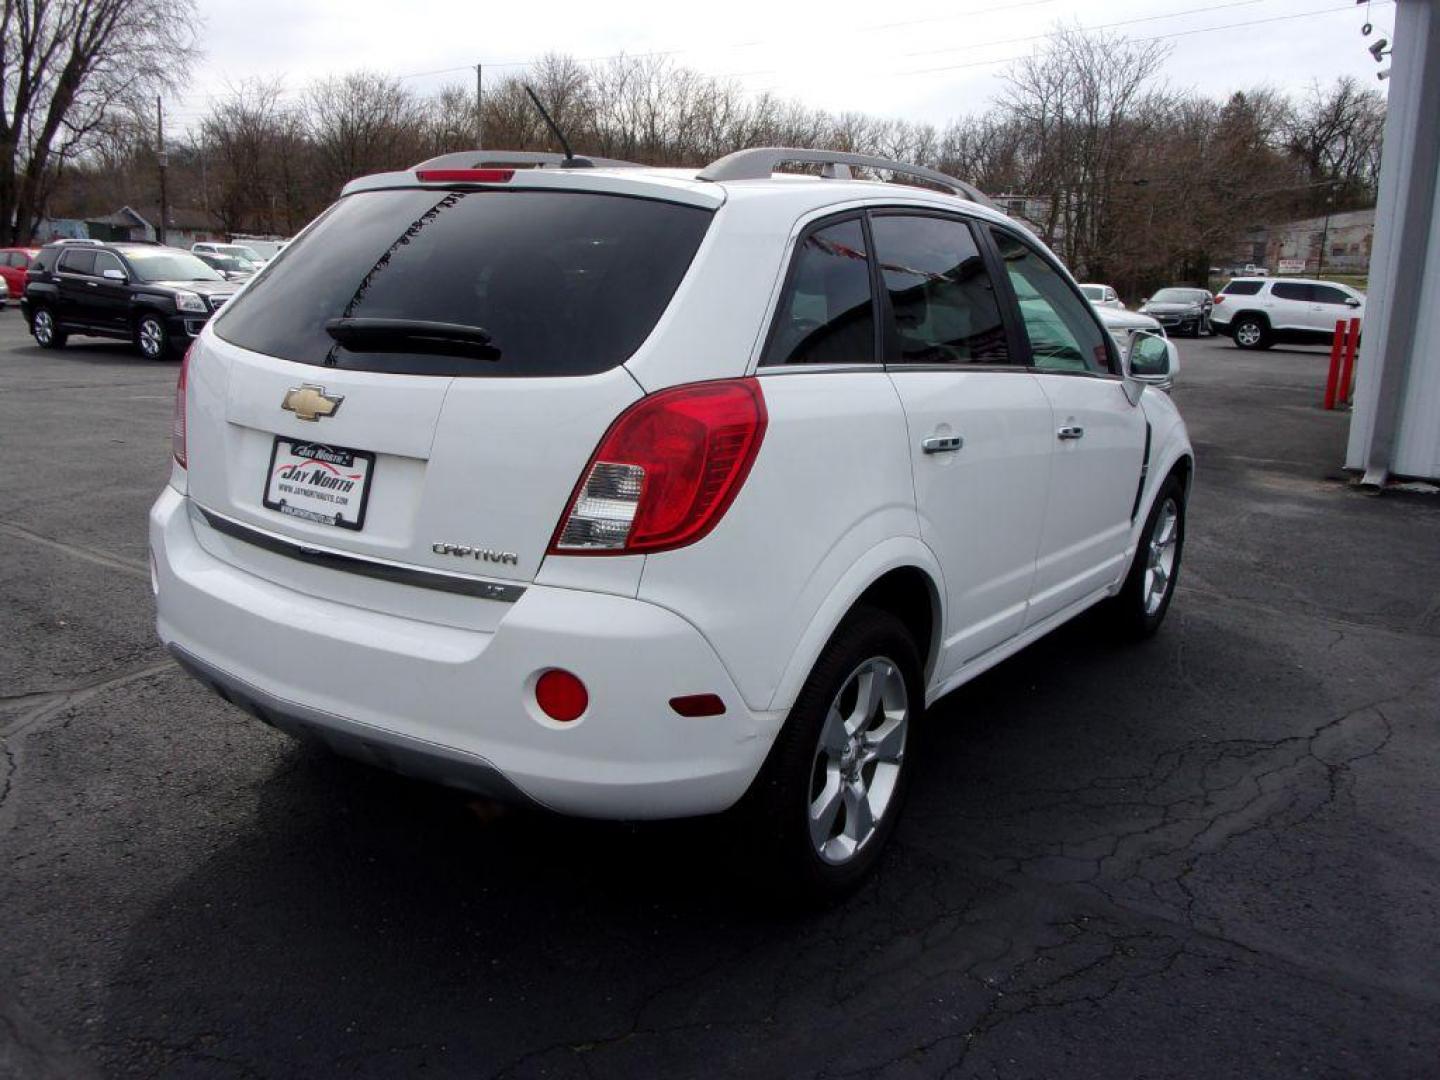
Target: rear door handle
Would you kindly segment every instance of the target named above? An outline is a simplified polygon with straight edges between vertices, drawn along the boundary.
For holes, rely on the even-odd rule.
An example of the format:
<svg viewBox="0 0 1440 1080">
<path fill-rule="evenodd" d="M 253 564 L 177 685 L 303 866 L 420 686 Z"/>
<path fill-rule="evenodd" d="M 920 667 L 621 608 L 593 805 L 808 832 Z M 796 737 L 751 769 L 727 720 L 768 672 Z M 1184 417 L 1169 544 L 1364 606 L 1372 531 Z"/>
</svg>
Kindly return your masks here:
<svg viewBox="0 0 1440 1080">
<path fill-rule="evenodd" d="M 922 440 L 921 446 L 925 454 L 933 454 L 955 452 L 960 450 L 964 444 L 963 436 L 953 435 L 955 436 L 931 436 Z"/>
<path fill-rule="evenodd" d="M 1057 437 L 1061 440 L 1078 440 L 1084 436 L 1084 428 L 1080 426 L 1067 425 L 1059 428 L 1057 432 Z"/>
</svg>

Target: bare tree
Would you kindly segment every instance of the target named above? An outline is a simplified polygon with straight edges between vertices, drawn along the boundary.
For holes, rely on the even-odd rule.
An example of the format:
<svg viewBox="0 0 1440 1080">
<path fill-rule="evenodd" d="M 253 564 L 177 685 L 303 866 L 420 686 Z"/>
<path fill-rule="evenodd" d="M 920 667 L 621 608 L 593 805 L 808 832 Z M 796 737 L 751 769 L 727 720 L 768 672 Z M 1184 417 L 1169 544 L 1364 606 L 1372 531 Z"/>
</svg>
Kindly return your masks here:
<svg viewBox="0 0 1440 1080">
<path fill-rule="evenodd" d="M 194 0 L 4 0 L 0 5 L 0 234 L 10 243 L 28 238 L 35 230 L 48 189 L 62 167 L 92 146 L 117 106 L 135 105 L 158 91 L 180 85 L 194 56 Z"/>
<path fill-rule="evenodd" d="M 417 99 L 396 79 L 381 74 L 363 71 L 315 83 L 306 94 L 306 115 L 310 140 L 316 159 L 316 174 L 332 196 L 350 179 L 367 173 L 404 168 L 415 163 L 424 152 L 424 114 Z"/>
</svg>

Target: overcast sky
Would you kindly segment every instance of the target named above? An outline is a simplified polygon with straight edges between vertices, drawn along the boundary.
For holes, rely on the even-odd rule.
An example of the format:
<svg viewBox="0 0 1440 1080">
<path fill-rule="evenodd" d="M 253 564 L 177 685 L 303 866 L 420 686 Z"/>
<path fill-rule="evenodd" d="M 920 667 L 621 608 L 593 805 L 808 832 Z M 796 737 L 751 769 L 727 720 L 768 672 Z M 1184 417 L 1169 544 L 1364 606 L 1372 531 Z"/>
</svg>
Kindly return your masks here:
<svg viewBox="0 0 1440 1080">
<path fill-rule="evenodd" d="M 783 3 L 770 0 L 677 3 L 673 0 L 615 2 L 481 3 L 431 0 L 198 0 L 205 23 L 200 41 L 205 54 L 188 89 L 169 102 L 173 124 L 183 129 L 199 119 L 212 95 L 247 77 L 282 78 L 293 93 L 313 79 L 362 67 L 408 77 L 406 83 L 424 92 L 451 80 L 474 84 L 473 69 L 428 74 L 483 62 L 494 76 L 523 70 L 523 62 L 553 50 L 587 60 L 619 53 L 666 53 L 675 63 L 733 79 L 749 92 L 767 90 L 817 106 L 941 123 L 953 116 L 981 110 L 997 92 L 1005 60 L 1027 54 L 1061 20 L 1136 39 L 1161 37 L 1173 50 L 1166 70 L 1170 84 L 1216 96 L 1259 84 L 1296 90 L 1349 73 L 1374 86 L 1377 67 L 1365 47 L 1393 27 L 1393 3 L 1375 4 L 1369 15 L 1376 29 L 1368 41 L 1360 36 L 1367 8 L 1342 0 L 1115 0 L 1099 4 L 1065 0 L 1032 0 L 986 4 L 981 0 L 878 5 L 871 0 Z"/>
</svg>

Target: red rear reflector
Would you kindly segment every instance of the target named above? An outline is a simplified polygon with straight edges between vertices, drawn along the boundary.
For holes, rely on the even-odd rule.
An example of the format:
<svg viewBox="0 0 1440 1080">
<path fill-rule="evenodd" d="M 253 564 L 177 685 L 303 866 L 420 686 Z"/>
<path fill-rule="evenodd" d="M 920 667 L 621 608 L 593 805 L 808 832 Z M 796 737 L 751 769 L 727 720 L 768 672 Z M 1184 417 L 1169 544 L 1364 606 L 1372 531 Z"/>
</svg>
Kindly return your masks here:
<svg viewBox="0 0 1440 1080">
<path fill-rule="evenodd" d="M 721 715 L 726 712 L 723 700 L 717 695 L 712 693 L 681 696 L 670 699 L 669 704 L 676 713 L 684 717 L 699 717 Z"/>
<path fill-rule="evenodd" d="M 1213 303 L 1217 304 L 1221 303 L 1225 299 L 1224 295 L 1216 295 L 1214 298 Z"/>
<path fill-rule="evenodd" d="M 195 345 L 193 341 L 183 356 L 177 381 L 172 421 L 172 457 L 183 468 L 187 468 L 187 438 L 186 395 L 188 379 L 188 368 Z"/>
<path fill-rule="evenodd" d="M 508 183 L 513 177 L 514 169 L 482 169 L 447 169 L 418 171 L 416 175 L 421 183 Z"/>
<path fill-rule="evenodd" d="M 544 713 L 555 721 L 565 723 L 572 722 L 583 714 L 588 705 L 588 692 L 582 681 L 572 673 L 561 669 L 550 669 L 540 676 L 535 687 L 536 701 Z"/>
</svg>

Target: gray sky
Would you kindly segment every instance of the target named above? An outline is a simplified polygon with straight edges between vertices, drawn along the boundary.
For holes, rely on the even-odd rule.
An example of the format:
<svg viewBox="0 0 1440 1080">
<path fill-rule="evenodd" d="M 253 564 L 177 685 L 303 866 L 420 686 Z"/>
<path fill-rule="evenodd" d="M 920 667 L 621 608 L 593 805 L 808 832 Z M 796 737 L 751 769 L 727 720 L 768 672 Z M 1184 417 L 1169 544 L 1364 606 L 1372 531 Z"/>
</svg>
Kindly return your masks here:
<svg viewBox="0 0 1440 1080">
<path fill-rule="evenodd" d="M 515 3 L 469 4 L 438 0 L 202 0 L 204 57 L 189 88 L 168 103 L 175 127 L 188 127 L 202 115 L 211 96 L 248 76 L 281 77 L 292 93 L 314 78 L 364 67 L 399 75 L 421 92 L 454 80 L 473 86 L 473 70 L 429 73 L 484 62 L 493 74 L 520 72 L 523 62 L 553 49 L 587 60 L 619 53 L 666 52 L 675 63 L 733 79 L 749 92 L 768 90 L 816 106 L 941 123 L 955 115 L 981 110 L 997 92 L 1006 59 L 1025 55 L 1061 20 L 1137 39 L 1163 36 L 1173 50 L 1166 72 L 1172 85 L 1216 96 L 1258 84 L 1294 90 L 1347 73 L 1379 87 L 1367 45 L 1393 27 L 1393 3 L 1376 3 L 1370 13 L 1376 34 L 1361 38 L 1366 9 L 1344 0 L 1115 0 L 1098 5 L 1066 0 L 892 4 L 847 0 L 802 4 L 760 0 L 677 4 L 672 0 L 631 0 L 624 4 L 550 0 L 546 5 Z"/>
</svg>

